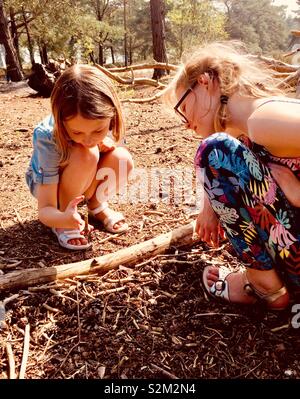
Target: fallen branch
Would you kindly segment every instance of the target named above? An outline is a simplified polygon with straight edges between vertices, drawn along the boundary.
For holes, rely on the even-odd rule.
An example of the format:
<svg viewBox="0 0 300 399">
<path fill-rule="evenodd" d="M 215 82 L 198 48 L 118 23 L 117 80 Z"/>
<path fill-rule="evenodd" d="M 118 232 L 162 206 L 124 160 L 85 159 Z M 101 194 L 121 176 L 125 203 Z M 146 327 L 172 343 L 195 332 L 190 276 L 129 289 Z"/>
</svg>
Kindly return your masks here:
<svg viewBox="0 0 300 399">
<path fill-rule="evenodd" d="M 300 78 L 300 68 L 299 68 L 295 71 L 297 72 L 292 73 L 277 86 L 280 88 L 284 88 L 288 87 L 297 86 L 297 84 Z"/>
<path fill-rule="evenodd" d="M 39 268 L 34 268 L 22 270 L 17 270 L 6 274 L 0 277 L 0 291 L 31 286 L 37 284 L 41 284 L 56 280 L 83 274 L 93 273 L 97 272 L 103 274 L 112 269 L 116 268 L 120 265 L 125 265 L 134 264 L 145 259 L 164 252 L 172 246 L 177 246 L 190 245 L 198 241 L 200 238 L 194 238 L 195 221 L 171 231 L 160 235 L 152 239 L 146 241 L 97 258 L 82 261 L 74 263 L 48 267 L 43 269 Z"/>
<path fill-rule="evenodd" d="M 160 88 L 163 88 L 167 86 L 157 81 L 152 79 L 142 78 L 137 78 L 135 79 L 132 75 L 132 79 L 124 79 L 114 74 L 107 69 L 98 64 L 95 64 L 95 67 L 102 71 L 105 74 L 111 79 L 116 81 L 121 84 L 134 85 L 132 86 L 141 85 L 148 85 Z M 132 74 L 133 75 L 133 71 Z"/>
<path fill-rule="evenodd" d="M 117 72 L 126 72 L 132 70 L 154 69 L 172 70 L 175 71 L 179 68 L 179 66 L 171 64 L 161 63 L 152 63 L 148 64 L 139 64 L 133 65 L 126 67 L 119 67 L 107 68 L 109 71 L 114 73 Z"/>
<path fill-rule="evenodd" d="M 251 59 L 255 59 L 263 62 L 269 67 L 275 71 L 278 72 L 295 72 L 298 68 L 298 66 L 289 64 L 272 58 L 261 56 L 251 55 L 247 56 Z"/>
<path fill-rule="evenodd" d="M 156 100 L 162 96 L 163 92 L 160 92 L 155 95 L 151 97 L 145 98 L 139 98 L 125 99 L 121 100 L 121 102 L 138 103 L 144 103 L 151 102 Z"/>
</svg>

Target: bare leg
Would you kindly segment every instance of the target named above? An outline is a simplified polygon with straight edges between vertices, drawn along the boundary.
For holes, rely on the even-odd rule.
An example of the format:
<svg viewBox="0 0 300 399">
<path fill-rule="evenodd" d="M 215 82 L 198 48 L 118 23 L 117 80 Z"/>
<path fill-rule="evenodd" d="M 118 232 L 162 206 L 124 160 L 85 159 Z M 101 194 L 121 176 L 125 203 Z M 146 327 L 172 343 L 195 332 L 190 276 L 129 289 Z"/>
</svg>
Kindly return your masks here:
<svg viewBox="0 0 300 399">
<path fill-rule="evenodd" d="M 91 185 L 88 189 L 85 194 L 89 201 L 89 209 L 95 209 L 100 205 L 99 201 L 99 197 L 104 201 L 108 201 L 126 185 L 128 180 L 128 176 L 133 167 L 133 161 L 129 152 L 124 147 L 118 147 L 114 150 L 106 153 L 102 155 L 98 164 L 98 168 L 100 175 L 103 170 L 103 176 L 101 176 L 101 180 L 94 179 Z M 96 218 L 102 221 L 108 216 L 109 208 L 96 215 Z M 124 222 L 120 221 L 113 226 L 117 228 L 122 226 Z M 106 176 L 106 170 L 108 173 Z"/>
<path fill-rule="evenodd" d="M 63 212 L 71 200 L 80 195 L 84 194 L 94 180 L 97 170 L 97 166 L 99 159 L 99 151 L 98 147 L 86 148 L 80 145 L 74 145 L 71 152 L 68 165 L 65 167 L 60 177 L 59 188 L 59 207 Z M 82 239 L 72 239 L 68 241 L 70 244 L 77 245 L 86 244 L 87 240 L 83 237 Z"/>
</svg>

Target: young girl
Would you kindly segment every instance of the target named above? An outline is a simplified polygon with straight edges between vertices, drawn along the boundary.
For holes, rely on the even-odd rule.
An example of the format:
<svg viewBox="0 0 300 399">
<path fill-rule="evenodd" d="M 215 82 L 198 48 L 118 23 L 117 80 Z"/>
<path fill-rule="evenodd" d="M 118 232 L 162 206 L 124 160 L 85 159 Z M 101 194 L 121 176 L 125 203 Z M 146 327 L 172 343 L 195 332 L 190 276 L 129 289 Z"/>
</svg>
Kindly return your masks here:
<svg viewBox="0 0 300 399">
<path fill-rule="evenodd" d="M 284 92 L 278 89 L 278 82 L 271 76 L 272 72 L 241 51 L 236 43 L 211 43 L 200 49 L 190 57 L 166 90 L 166 95 L 187 128 L 193 130 L 204 139 L 198 149 L 195 159 L 197 174 L 201 174 L 205 192 L 203 206 L 196 223 L 196 230 L 202 240 L 217 245 L 219 234 L 223 230 L 237 253 L 245 263 L 245 270 L 233 271 L 226 267 L 207 266 L 203 273 L 204 286 L 212 296 L 239 303 L 251 304 L 260 299 L 271 309 L 284 309 L 289 303 L 288 285 L 290 292 L 300 288 L 300 100 L 283 96 Z"/>
<path fill-rule="evenodd" d="M 50 227 L 56 235 L 61 246 L 75 250 L 87 249 L 91 244 L 83 234 L 84 222 L 77 210 L 77 206 L 85 197 L 88 201 L 89 213 L 104 224 L 105 229 L 116 234 L 129 228 L 123 215 L 110 209 L 107 202 L 115 193 L 127 183 L 127 177 L 133 166 L 133 162 L 129 153 L 125 148 L 116 146 L 123 136 L 125 129 L 120 103 L 112 83 L 104 74 L 95 67 L 86 65 L 74 65 L 66 70 L 57 81 L 51 96 L 52 115 L 43 120 L 34 130 L 33 141 L 33 153 L 29 167 L 26 173 L 26 180 L 32 194 L 37 198 L 39 218 L 42 223 Z"/>
</svg>

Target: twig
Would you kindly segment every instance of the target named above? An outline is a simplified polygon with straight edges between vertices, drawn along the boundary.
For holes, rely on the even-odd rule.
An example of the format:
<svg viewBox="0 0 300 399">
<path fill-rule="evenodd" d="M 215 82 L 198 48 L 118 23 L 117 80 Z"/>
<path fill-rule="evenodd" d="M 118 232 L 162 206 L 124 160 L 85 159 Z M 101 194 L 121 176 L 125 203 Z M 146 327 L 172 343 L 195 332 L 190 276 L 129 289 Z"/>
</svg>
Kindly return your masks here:
<svg viewBox="0 0 300 399">
<path fill-rule="evenodd" d="M 113 289 L 101 291 L 97 293 L 97 296 L 107 294 L 116 292 L 121 291 L 127 288 L 128 287 L 124 286 L 122 287 L 118 287 Z"/>
<path fill-rule="evenodd" d="M 165 376 L 171 379 L 178 379 L 178 377 L 171 373 L 156 365 L 152 363 L 151 362 L 151 367 L 152 367 L 157 370 L 159 371 Z"/>
<path fill-rule="evenodd" d="M 11 345 L 8 341 L 6 344 L 6 349 L 8 358 L 9 368 L 9 379 L 16 379 L 15 368 L 15 362 L 13 353 Z"/>
<path fill-rule="evenodd" d="M 155 211 L 146 211 L 145 210 L 144 215 L 152 215 L 165 216 L 165 212 Z"/>
<path fill-rule="evenodd" d="M 19 375 L 19 379 L 24 379 L 26 370 L 28 355 L 29 355 L 29 351 L 30 333 L 30 324 L 27 324 L 25 328 L 25 334 L 24 341 L 23 354 L 20 371 Z"/>
<path fill-rule="evenodd" d="M 72 346 L 70 350 L 68 352 L 66 356 L 59 367 L 54 373 L 51 377 L 52 378 L 54 378 L 56 375 L 60 370 L 63 366 L 71 353 L 73 350 L 74 349 L 81 343 L 79 342 L 78 342 L 73 346 Z"/>
<path fill-rule="evenodd" d="M 242 317 L 246 318 L 247 317 L 241 314 L 222 313 L 216 312 L 210 312 L 208 313 L 202 313 L 193 315 L 193 317 L 211 316 L 217 316 L 215 315 L 224 316 L 241 317 Z"/>
<path fill-rule="evenodd" d="M 97 244 L 101 244 L 105 242 L 109 241 L 118 237 L 123 234 L 124 234 L 124 232 L 120 232 L 120 233 L 115 234 L 105 238 L 97 242 Z"/>
<path fill-rule="evenodd" d="M 176 144 L 169 146 L 163 150 L 165 151 L 165 152 L 174 148 L 178 145 Z"/>
<path fill-rule="evenodd" d="M 280 330 L 289 328 L 289 324 L 284 324 L 284 325 L 277 327 L 276 327 L 270 330 L 273 332 L 275 332 L 280 331 Z"/>
<path fill-rule="evenodd" d="M 81 338 L 81 330 L 80 313 L 79 297 L 78 294 L 78 281 L 77 284 L 76 291 L 77 307 L 77 314 L 78 330 L 78 341 L 80 344 Z"/>
<path fill-rule="evenodd" d="M 14 208 L 14 211 L 16 215 L 18 221 L 22 227 L 23 228 L 25 228 L 24 224 L 17 210 L 17 209 Z"/>
</svg>

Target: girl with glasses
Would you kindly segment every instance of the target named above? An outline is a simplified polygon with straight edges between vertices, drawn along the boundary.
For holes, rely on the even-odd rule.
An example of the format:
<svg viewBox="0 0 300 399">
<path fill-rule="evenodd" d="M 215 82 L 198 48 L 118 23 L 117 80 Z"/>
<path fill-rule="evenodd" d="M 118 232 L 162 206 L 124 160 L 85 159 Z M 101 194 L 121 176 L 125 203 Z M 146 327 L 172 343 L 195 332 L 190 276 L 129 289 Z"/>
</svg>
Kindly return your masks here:
<svg viewBox="0 0 300 399">
<path fill-rule="evenodd" d="M 172 105 L 186 127 L 195 131 L 202 140 L 195 157 L 197 175 L 204 186 L 205 193 L 196 225 L 196 231 L 202 240 L 217 246 L 221 235 L 225 234 L 246 267 L 234 271 L 228 266 L 207 266 L 203 272 L 203 282 L 206 289 L 212 296 L 236 303 L 252 304 L 261 299 L 270 309 L 284 309 L 289 303 L 290 294 L 300 289 L 300 106 L 300 100 L 287 95 L 287 90 L 280 89 L 272 71 L 254 57 L 248 56 L 240 43 L 232 42 L 207 44 L 190 56 L 165 91 L 165 99 Z"/>
</svg>

